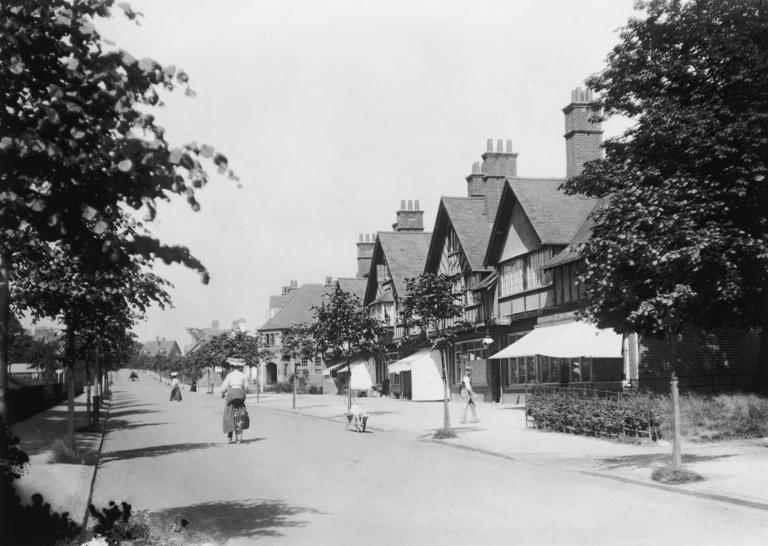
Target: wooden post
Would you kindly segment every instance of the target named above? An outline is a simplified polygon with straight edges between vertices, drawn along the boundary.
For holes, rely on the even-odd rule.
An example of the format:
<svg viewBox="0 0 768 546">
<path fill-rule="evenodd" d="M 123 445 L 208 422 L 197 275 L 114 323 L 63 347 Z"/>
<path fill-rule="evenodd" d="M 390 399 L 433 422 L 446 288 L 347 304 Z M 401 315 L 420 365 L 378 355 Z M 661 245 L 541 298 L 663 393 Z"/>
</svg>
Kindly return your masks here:
<svg viewBox="0 0 768 546">
<path fill-rule="evenodd" d="M 297 378 L 297 365 L 295 361 L 294 363 L 294 367 L 292 397 L 292 409 L 296 410 L 296 400 Z"/>
<path fill-rule="evenodd" d="M 678 381 L 675 373 L 673 371 L 671 378 L 671 392 L 673 408 L 674 437 L 673 440 L 673 450 L 672 465 L 675 470 L 681 470 L 681 449 L 680 426 L 680 413 L 679 404 Z"/>
</svg>

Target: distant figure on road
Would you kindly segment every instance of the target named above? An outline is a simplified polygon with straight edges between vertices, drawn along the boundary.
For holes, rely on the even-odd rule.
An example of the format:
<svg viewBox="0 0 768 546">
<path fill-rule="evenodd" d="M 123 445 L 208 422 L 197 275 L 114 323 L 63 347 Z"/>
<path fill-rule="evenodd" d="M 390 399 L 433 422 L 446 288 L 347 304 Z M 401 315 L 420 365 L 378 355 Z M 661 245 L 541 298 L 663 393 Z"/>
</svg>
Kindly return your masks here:
<svg viewBox="0 0 768 546">
<path fill-rule="evenodd" d="M 475 399 L 475 394 L 472 388 L 471 381 L 471 366 L 466 366 L 462 379 L 460 389 L 460 395 L 463 403 L 462 412 L 460 423 L 462 424 L 466 423 L 467 413 L 467 409 L 471 408 L 472 417 L 471 422 L 475 423 L 479 422 L 477 415 Z"/>
<path fill-rule="evenodd" d="M 234 430 L 234 409 L 232 405 L 235 400 L 245 401 L 246 397 L 246 393 L 247 379 L 242 370 L 244 363 L 243 359 L 228 358 L 225 365 L 229 371 L 221 385 L 221 396 L 226 398 L 222 422 L 223 432 L 227 434 L 228 440 L 231 443 Z"/>
<path fill-rule="evenodd" d="M 190 388 L 190 392 L 197 392 L 197 384 L 196 380 L 193 379 L 191 382 Z"/>
<path fill-rule="evenodd" d="M 180 387 L 180 383 L 177 376 L 178 376 L 177 372 L 171 372 L 172 381 L 171 382 L 172 388 L 170 396 L 170 401 L 181 401 L 182 399 Z"/>
</svg>

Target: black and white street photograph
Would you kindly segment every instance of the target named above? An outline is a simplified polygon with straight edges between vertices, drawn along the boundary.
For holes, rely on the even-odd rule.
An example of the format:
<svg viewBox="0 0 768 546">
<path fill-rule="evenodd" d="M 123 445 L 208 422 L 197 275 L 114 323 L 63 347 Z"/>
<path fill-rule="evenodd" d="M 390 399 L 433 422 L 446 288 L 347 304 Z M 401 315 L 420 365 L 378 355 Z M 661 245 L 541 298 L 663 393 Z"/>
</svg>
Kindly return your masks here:
<svg viewBox="0 0 768 546">
<path fill-rule="evenodd" d="M 768 0 L 220 0 L 1 0 L 0 5 L 0 546 L 350 546 L 507 544 L 525 546 L 755 546 L 768 544 Z"/>
</svg>

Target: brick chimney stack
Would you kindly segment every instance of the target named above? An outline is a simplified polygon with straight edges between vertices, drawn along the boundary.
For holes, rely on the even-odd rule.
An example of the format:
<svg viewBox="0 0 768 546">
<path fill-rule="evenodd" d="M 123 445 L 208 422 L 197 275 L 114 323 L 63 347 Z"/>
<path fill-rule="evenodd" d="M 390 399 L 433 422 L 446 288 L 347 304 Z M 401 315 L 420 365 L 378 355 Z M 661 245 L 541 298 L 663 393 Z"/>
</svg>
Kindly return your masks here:
<svg viewBox="0 0 768 546">
<path fill-rule="evenodd" d="M 567 164 L 566 176 L 569 178 L 575 176 L 581 172 L 585 163 L 602 157 L 601 143 L 603 130 L 600 122 L 595 123 L 589 120 L 595 112 L 593 111 L 594 99 L 591 90 L 578 87 L 572 91 L 571 103 L 563 109 L 565 116 L 565 132 Z"/>
<path fill-rule="evenodd" d="M 396 214 L 396 221 L 392 226 L 394 231 L 401 232 L 424 232 L 423 221 L 423 211 L 419 209 L 419 200 L 414 201 L 408 200 L 406 205 L 406 200 L 401 200 L 401 205 L 400 209 Z"/>
<path fill-rule="evenodd" d="M 496 148 L 494 152 L 493 139 L 487 139 L 487 151 L 482 156 L 482 163 L 475 162 L 472 167 L 472 173 L 466 177 L 468 197 L 483 197 L 485 201 L 486 217 L 490 223 L 494 221 L 501 195 L 506 179 L 517 177 L 517 158 L 518 154 L 512 151 L 512 141 L 508 138 L 505 143 L 501 138 L 496 141 Z"/>
<path fill-rule="evenodd" d="M 375 242 L 376 234 L 359 234 L 359 240 L 357 244 L 357 261 L 358 265 L 357 272 L 357 278 L 367 278 L 369 274 Z"/>
</svg>

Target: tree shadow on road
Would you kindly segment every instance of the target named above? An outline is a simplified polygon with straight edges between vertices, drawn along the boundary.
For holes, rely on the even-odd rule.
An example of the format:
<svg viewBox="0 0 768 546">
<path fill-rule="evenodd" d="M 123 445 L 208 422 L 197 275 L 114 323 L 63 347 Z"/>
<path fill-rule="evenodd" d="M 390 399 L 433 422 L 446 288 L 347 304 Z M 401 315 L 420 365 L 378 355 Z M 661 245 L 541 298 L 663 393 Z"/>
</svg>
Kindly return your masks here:
<svg viewBox="0 0 768 546">
<path fill-rule="evenodd" d="M 605 469 L 609 470 L 624 467 L 636 467 L 651 466 L 656 464 L 669 462 L 672 454 L 666 453 L 655 453 L 653 454 L 640 454 L 598 459 L 597 462 Z M 706 455 L 682 454 L 682 462 L 688 464 L 703 462 L 731 457 L 734 456 L 730 454 L 720 455 Z"/>
<path fill-rule="evenodd" d="M 297 519 L 303 513 L 324 514 L 316 509 L 290 505 L 280 501 L 264 500 L 256 502 L 229 501 L 204 503 L 181 507 L 175 507 L 152 513 L 152 518 L 158 518 L 162 520 L 179 521 L 183 518 L 189 521 L 187 530 L 199 533 L 219 543 L 235 537 L 277 537 L 282 536 L 279 529 L 305 526 L 308 522 Z"/>
<path fill-rule="evenodd" d="M 187 452 L 215 447 L 221 445 L 218 443 L 180 443 L 178 444 L 172 444 L 153 446 L 107 452 L 103 453 L 100 459 L 100 463 L 113 461 L 146 457 L 156 457 L 181 452 Z"/>
<path fill-rule="evenodd" d="M 110 412 L 109 416 L 111 420 L 113 418 L 125 417 L 133 415 L 147 414 L 154 413 L 160 413 L 160 411 L 154 410 L 127 410 L 123 411 Z"/>
<path fill-rule="evenodd" d="M 137 429 L 137 428 L 153 426 L 165 425 L 172 424 L 169 422 L 151 422 L 131 423 L 128 421 L 119 419 L 115 420 L 110 418 L 109 423 L 109 431 L 126 430 Z"/>
</svg>

